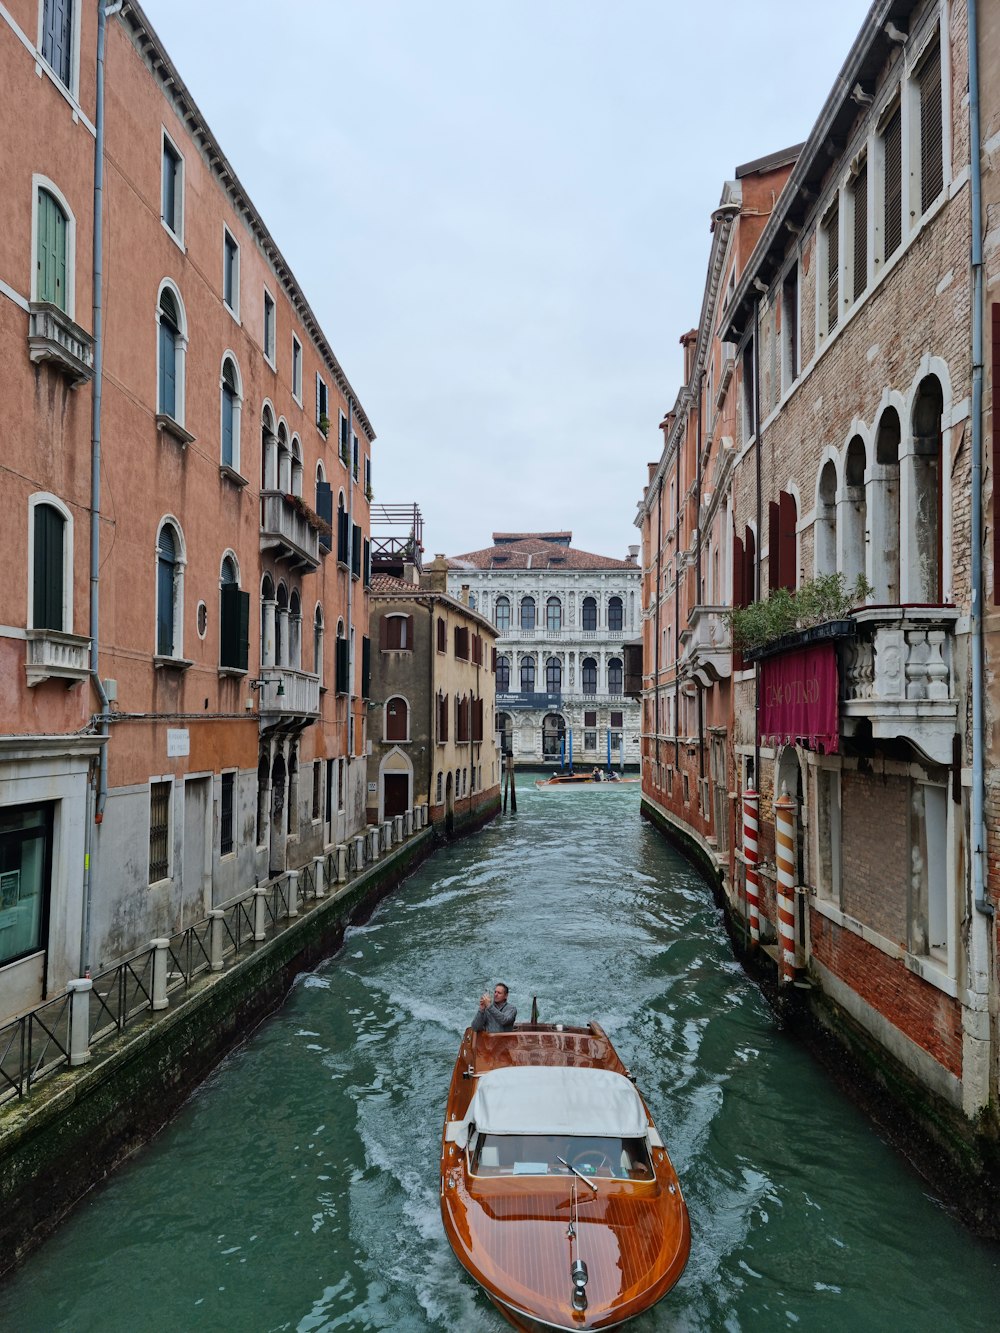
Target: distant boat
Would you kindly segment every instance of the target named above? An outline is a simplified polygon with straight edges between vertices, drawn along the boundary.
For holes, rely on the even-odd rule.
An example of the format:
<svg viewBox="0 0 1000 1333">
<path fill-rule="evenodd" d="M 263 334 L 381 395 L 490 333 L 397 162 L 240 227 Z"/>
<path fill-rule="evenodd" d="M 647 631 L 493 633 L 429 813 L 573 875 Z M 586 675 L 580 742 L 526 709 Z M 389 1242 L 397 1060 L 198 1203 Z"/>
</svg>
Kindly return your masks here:
<svg viewBox="0 0 1000 1333">
<path fill-rule="evenodd" d="M 591 773 L 570 773 L 566 774 L 556 773 L 545 779 L 536 779 L 535 786 L 541 788 L 571 785 L 576 786 L 617 786 L 623 784 L 636 783 L 642 780 L 638 777 L 620 777 L 616 775 L 611 777 L 602 772 L 602 776 L 598 778 Z"/>
<path fill-rule="evenodd" d="M 466 1030 L 451 1081 L 442 1144 L 440 1196 L 444 1230 L 461 1264 L 483 1288 L 506 1319 L 523 1333 L 615 1328 L 649 1309 L 669 1292 L 683 1272 L 690 1250 L 689 1221 L 678 1178 L 641 1095 L 599 1024 L 571 1027 L 532 1022 L 498 1034 Z"/>
</svg>

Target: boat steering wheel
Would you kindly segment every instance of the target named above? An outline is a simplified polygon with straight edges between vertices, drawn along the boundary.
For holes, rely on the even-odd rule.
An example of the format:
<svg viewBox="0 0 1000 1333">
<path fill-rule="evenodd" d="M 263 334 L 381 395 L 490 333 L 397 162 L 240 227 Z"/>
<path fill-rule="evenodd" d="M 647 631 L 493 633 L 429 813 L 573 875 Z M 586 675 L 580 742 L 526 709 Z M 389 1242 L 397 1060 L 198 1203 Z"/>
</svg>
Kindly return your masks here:
<svg viewBox="0 0 1000 1333">
<path fill-rule="evenodd" d="M 595 1149 L 582 1151 L 571 1159 L 571 1166 L 576 1170 L 585 1173 L 591 1172 L 595 1173 L 603 1167 L 607 1167 L 611 1171 L 611 1164 L 609 1159 L 603 1151 Z"/>
</svg>

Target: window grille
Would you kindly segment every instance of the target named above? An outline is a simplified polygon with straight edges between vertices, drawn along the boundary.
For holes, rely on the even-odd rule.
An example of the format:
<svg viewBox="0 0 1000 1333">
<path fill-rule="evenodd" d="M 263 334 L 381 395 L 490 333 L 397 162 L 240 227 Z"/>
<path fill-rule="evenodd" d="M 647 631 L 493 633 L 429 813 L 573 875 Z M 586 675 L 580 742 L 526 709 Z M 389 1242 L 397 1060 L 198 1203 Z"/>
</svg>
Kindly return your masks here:
<svg viewBox="0 0 1000 1333">
<path fill-rule="evenodd" d="M 220 854 L 224 856 L 233 852 L 234 839 L 233 835 L 234 773 L 222 773 L 221 786 L 220 817 Z"/>
<path fill-rule="evenodd" d="M 169 812 L 171 785 L 168 781 L 151 784 L 150 795 L 149 872 L 149 882 L 154 883 L 167 877 L 169 870 Z"/>
</svg>

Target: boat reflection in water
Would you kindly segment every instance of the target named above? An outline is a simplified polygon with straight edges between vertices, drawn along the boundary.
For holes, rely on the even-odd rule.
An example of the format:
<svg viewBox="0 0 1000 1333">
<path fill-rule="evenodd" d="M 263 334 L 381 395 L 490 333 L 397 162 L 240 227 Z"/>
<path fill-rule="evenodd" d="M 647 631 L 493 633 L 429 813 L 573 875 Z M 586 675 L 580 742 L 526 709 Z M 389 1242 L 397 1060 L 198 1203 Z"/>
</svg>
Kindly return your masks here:
<svg viewBox="0 0 1000 1333">
<path fill-rule="evenodd" d="M 466 1031 L 452 1077 L 442 1143 L 441 1206 L 445 1232 L 460 1262 L 515 1327 L 524 1330 L 612 1329 L 650 1308 L 668 1292 L 682 1274 L 690 1249 L 689 1220 L 677 1177 L 644 1102 L 605 1033 L 595 1022 L 579 1028 L 532 1023 L 499 1033 Z"/>
</svg>

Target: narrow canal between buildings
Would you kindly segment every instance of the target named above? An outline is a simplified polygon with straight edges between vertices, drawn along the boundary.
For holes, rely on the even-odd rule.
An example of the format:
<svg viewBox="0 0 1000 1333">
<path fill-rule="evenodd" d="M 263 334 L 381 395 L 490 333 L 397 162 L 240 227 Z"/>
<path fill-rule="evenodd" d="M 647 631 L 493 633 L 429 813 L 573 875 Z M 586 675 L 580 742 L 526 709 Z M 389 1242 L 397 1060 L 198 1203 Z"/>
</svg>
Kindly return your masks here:
<svg viewBox="0 0 1000 1333">
<path fill-rule="evenodd" d="M 689 1267 L 671 1297 L 630 1327 L 642 1330 L 970 1330 L 994 1328 L 1000 1287 L 1000 1254 L 952 1221 L 909 1169 L 774 1021 L 763 999 L 734 962 L 708 887 L 639 817 L 638 788 L 537 791 L 523 778 L 519 814 L 437 854 L 347 938 L 340 954 L 297 985 L 282 1010 L 237 1051 L 150 1146 L 79 1207 L 55 1237 L 0 1291 L 0 1325 L 11 1330 L 333 1330 L 500 1330 L 507 1326 L 459 1268 L 442 1233 L 438 1208 L 439 1139 L 446 1091 L 460 1036 L 485 985 L 505 979 L 524 1019 L 537 992 L 542 1018 L 602 1022 L 644 1092 L 679 1171 L 691 1213 L 693 1244 Z"/>
</svg>

